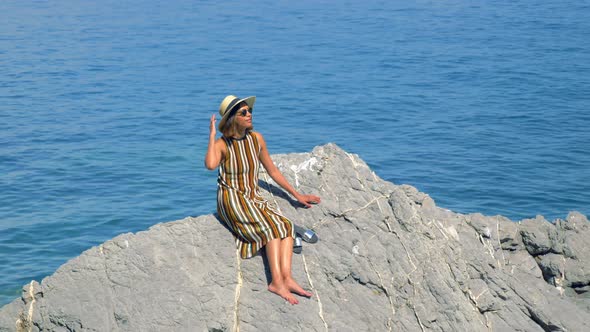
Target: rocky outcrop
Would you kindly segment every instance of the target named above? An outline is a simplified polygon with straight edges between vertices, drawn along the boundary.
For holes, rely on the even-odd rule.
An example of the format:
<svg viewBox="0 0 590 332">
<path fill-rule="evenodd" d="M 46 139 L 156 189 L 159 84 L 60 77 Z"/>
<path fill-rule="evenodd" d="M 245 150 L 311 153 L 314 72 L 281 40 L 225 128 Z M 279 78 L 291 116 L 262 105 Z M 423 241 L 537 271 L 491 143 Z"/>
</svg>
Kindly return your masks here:
<svg viewBox="0 0 590 332">
<path fill-rule="evenodd" d="M 305 245 L 302 254 L 294 256 L 293 269 L 296 279 L 315 294 L 311 299 L 301 299 L 299 305 L 292 306 L 266 290 L 269 278 L 262 255 L 246 260 L 239 259 L 231 236 L 213 214 L 155 225 L 146 231 L 121 235 L 87 251 L 65 264 L 39 284 L 34 281 L 23 287 L 23 296 L 0 309 L 0 331 L 272 331 L 514 331 L 589 331 L 590 246 L 586 245 L 590 234 L 588 219 L 579 213 L 570 213 L 566 219 L 551 223 L 540 217 L 515 223 L 502 216 L 463 215 L 438 207 L 429 196 L 408 185 L 395 185 L 377 177 L 363 161 L 332 144 L 314 148 L 311 153 L 276 155 L 272 158 L 288 179 L 303 192 L 316 193 L 322 197 L 322 203 L 310 209 L 302 208 L 287 196 L 263 172 L 260 183 L 265 195 L 295 222 L 314 229 L 322 239 L 316 244 Z"/>
</svg>

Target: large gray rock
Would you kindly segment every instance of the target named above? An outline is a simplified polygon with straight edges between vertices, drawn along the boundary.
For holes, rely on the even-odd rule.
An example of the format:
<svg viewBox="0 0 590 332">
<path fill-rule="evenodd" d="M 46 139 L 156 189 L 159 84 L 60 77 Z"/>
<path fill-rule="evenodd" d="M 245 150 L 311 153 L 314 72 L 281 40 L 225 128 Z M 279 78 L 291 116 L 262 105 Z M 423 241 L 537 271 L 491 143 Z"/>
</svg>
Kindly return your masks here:
<svg viewBox="0 0 590 332">
<path fill-rule="evenodd" d="M 501 216 L 463 215 L 437 207 L 429 196 L 408 185 L 395 185 L 378 178 L 358 156 L 346 152 L 331 143 L 314 149 L 311 153 L 276 155 L 272 158 L 287 178 L 303 192 L 316 193 L 322 197 L 322 203 L 310 209 L 304 209 L 278 189 L 266 174 L 262 173 L 260 183 L 265 195 L 296 223 L 313 228 L 322 239 L 317 244 L 305 245 L 303 254 L 293 256 L 294 277 L 315 294 L 311 299 L 301 299 L 300 305 L 292 306 L 266 290 L 269 279 L 262 255 L 246 260 L 239 259 L 231 235 L 212 214 L 157 225 L 136 234 L 123 234 L 87 251 L 65 264 L 39 284 L 34 281 L 23 287 L 23 296 L 0 309 L 0 331 L 269 331 L 273 330 L 304 331 L 575 331 L 589 330 L 590 312 L 588 263 L 590 228 L 586 216 L 573 212 L 564 220 L 549 223 L 541 217 L 516 223 Z"/>
</svg>

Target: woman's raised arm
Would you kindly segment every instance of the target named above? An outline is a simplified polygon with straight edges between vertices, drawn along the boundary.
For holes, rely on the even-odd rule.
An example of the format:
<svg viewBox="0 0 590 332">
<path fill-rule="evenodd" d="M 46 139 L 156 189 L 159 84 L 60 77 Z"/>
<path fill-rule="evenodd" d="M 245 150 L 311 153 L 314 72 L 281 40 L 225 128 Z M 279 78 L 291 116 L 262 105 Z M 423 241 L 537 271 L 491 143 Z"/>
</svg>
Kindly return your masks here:
<svg viewBox="0 0 590 332">
<path fill-rule="evenodd" d="M 207 152 L 205 158 L 205 165 L 207 169 L 212 170 L 216 169 L 219 165 L 223 158 L 225 153 L 225 147 L 224 142 L 220 139 L 215 139 L 216 134 L 215 121 L 216 123 L 215 114 L 213 114 L 210 120 L 210 131 L 208 147 Z"/>
</svg>

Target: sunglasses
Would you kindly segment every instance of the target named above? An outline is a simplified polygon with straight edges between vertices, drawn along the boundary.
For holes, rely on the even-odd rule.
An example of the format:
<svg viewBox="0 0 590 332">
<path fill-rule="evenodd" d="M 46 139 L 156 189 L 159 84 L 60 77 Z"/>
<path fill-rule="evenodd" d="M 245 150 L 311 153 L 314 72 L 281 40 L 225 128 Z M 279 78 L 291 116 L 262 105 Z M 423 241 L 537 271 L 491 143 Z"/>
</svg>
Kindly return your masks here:
<svg viewBox="0 0 590 332">
<path fill-rule="evenodd" d="M 251 115 L 252 113 L 252 109 L 241 109 L 237 111 L 236 114 L 242 116 L 247 116 L 245 115 L 249 112 Z"/>
</svg>

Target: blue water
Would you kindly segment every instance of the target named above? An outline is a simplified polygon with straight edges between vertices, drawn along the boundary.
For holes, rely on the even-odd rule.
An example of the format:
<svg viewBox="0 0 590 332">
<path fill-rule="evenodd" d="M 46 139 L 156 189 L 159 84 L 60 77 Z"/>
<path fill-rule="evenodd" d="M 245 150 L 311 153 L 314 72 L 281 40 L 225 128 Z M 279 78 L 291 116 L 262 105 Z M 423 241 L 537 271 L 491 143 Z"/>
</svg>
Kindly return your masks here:
<svg viewBox="0 0 590 332">
<path fill-rule="evenodd" d="M 439 205 L 461 213 L 504 214 L 515 221 L 541 214 L 549 219 L 564 218 L 570 209 L 590 214 L 590 1 L 581 1 L 281 1 L 168 1 L 156 4 L 136 1 L 6 1 L 0 2 L 0 282 L 0 306 L 18 296 L 23 284 L 44 278 L 69 259 L 119 233 L 140 231 L 154 224 L 212 212 L 215 208 L 216 174 L 203 168 L 209 121 L 225 94 L 258 95 L 254 116 L 255 128 L 265 135 L 271 153 L 304 152 L 331 141 L 360 156 L 383 178 L 398 184 L 408 183 L 431 195 Z"/>
</svg>

